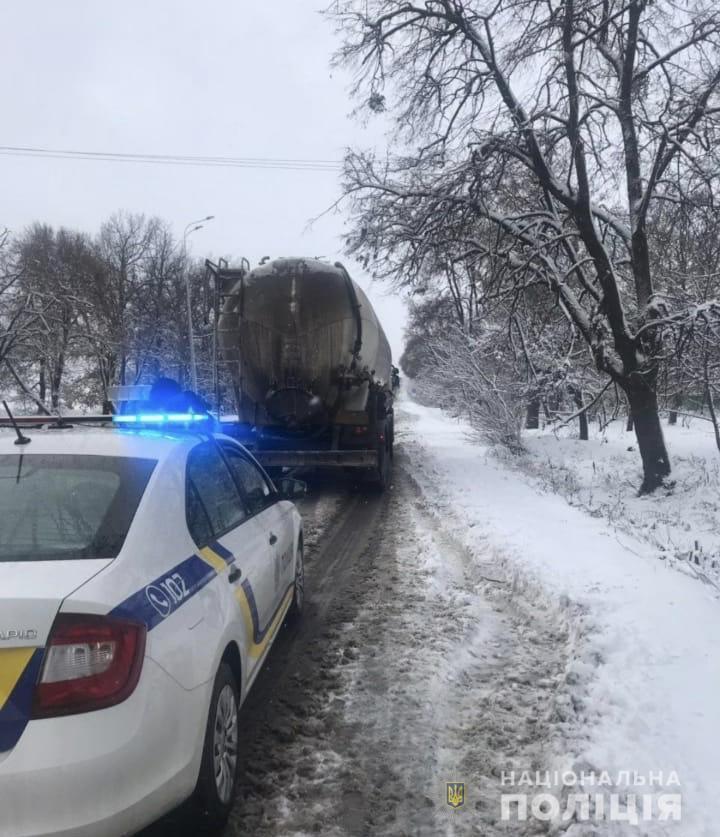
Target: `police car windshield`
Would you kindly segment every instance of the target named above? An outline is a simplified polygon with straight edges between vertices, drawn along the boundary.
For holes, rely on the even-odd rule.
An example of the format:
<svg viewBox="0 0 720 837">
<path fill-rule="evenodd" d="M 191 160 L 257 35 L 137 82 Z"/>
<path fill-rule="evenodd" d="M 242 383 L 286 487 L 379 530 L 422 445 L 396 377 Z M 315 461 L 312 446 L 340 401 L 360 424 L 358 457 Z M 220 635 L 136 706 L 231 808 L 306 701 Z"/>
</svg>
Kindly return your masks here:
<svg viewBox="0 0 720 837">
<path fill-rule="evenodd" d="M 24 453 L 0 456 L 0 562 L 98 558 L 114 558 L 120 551 L 156 461 L 148 459 L 82 455 Z"/>
</svg>

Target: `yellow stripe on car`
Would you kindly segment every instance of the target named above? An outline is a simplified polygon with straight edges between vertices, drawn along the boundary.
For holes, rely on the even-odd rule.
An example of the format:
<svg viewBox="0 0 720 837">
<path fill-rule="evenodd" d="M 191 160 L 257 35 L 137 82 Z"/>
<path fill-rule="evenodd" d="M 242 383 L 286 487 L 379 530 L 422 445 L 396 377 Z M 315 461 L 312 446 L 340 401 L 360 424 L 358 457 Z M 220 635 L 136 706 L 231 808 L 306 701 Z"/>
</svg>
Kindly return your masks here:
<svg viewBox="0 0 720 837">
<path fill-rule="evenodd" d="M 234 594 L 241 610 L 248 638 L 248 654 L 254 658 L 259 658 L 269 645 L 283 620 L 291 603 L 294 589 L 293 585 L 289 588 L 276 612 L 271 624 L 265 629 L 259 641 L 254 641 L 261 635 L 257 613 L 253 614 L 254 607 L 248 599 L 248 595 L 252 598 L 252 589 L 248 586 L 249 594 L 242 585 L 236 589 Z M 209 546 L 199 549 L 199 556 L 220 575 L 227 570 L 229 565 L 224 558 Z"/>
<path fill-rule="evenodd" d="M 228 566 L 225 560 L 221 557 L 209 547 L 205 547 L 200 550 L 200 554 L 203 559 L 215 569 L 218 574 L 220 574 L 226 570 Z"/>
<path fill-rule="evenodd" d="M 281 604 L 276 613 L 275 617 L 266 632 L 262 640 L 257 643 L 253 640 L 254 630 L 252 615 L 247 597 L 242 587 L 238 587 L 235 591 L 235 597 L 241 609 L 247 632 L 249 644 L 247 651 L 252 658 L 258 658 L 262 655 L 283 621 L 291 603 L 295 588 L 291 586 L 286 593 Z"/>
<path fill-rule="evenodd" d="M 2 710 L 29 662 L 36 648 L 14 648 L 0 649 L 0 710 Z"/>
</svg>

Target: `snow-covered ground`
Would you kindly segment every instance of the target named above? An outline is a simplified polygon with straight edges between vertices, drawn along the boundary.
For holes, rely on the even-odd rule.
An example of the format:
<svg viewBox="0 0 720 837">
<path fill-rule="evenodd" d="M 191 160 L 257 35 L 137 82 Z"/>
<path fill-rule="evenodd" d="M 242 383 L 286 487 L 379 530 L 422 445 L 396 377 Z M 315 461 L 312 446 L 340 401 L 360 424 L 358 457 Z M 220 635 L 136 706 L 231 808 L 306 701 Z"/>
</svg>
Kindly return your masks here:
<svg viewBox="0 0 720 837">
<path fill-rule="evenodd" d="M 540 435 L 530 441 L 531 454 L 522 468 L 507 467 L 479 443 L 469 427 L 436 409 L 401 400 L 398 440 L 412 467 L 412 472 L 432 511 L 472 551 L 481 557 L 492 547 L 519 603 L 546 615 L 549 606 L 570 637 L 570 659 L 546 712 L 555 724 L 552 763 L 527 765 L 527 769 L 567 770 L 610 779 L 617 785 L 604 791 L 682 794 L 682 822 L 657 820 L 635 824 L 604 824 L 595 831 L 586 823 L 557 823 L 567 835 L 608 834 L 670 834 L 685 837 L 716 837 L 720 832 L 713 796 L 720 785 L 720 601 L 717 588 L 680 560 L 661 560 L 658 556 L 693 549 L 696 539 L 706 555 L 717 555 L 720 536 L 716 527 L 718 468 L 710 437 L 697 427 L 670 429 L 669 442 L 677 483 L 674 491 L 651 498 L 635 498 L 639 460 L 633 436 L 613 426 L 603 440 L 586 443 Z M 541 793 L 547 788 L 509 787 L 508 792 Z M 645 785 L 622 782 L 637 773 Z M 666 788 L 656 785 L 662 773 Z"/>
<path fill-rule="evenodd" d="M 533 475 L 542 488 L 559 493 L 570 503 L 606 520 L 621 539 L 624 532 L 643 538 L 659 559 L 675 563 L 676 569 L 714 583 L 720 583 L 720 454 L 716 447 L 711 423 L 698 419 L 686 419 L 674 426 L 665 425 L 664 430 L 673 470 L 668 486 L 652 496 L 637 496 L 641 471 L 635 434 L 625 431 L 624 421 L 615 421 L 602 431 L 591 425 L 590 441 L 582 442 L 574 437 L 573 428 L 555 434 L 551 430 L 527 431 L 525 437 L 528 455 L 517 460 L 517 464 Z"/>
</svg>

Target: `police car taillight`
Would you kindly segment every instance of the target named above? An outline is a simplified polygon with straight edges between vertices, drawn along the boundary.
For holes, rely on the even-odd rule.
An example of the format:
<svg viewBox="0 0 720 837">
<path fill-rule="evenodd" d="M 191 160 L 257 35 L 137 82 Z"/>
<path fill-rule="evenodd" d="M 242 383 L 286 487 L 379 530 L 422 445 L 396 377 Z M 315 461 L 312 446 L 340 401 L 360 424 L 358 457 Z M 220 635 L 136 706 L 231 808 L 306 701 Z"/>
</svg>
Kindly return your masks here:
<svg viewBox="0 0 720 837">
<path fill-rule="evenodd" d="M 34 696 L 33 717 L 40 718 L 79 713 L 105 708 L 122 702 L 133 692 L 139 679 L 144 656 L 146 633 L 146 625 L 105 616 L 62 614 L 57 617 L 48 640 L 42 671 Z"/>
</svg>

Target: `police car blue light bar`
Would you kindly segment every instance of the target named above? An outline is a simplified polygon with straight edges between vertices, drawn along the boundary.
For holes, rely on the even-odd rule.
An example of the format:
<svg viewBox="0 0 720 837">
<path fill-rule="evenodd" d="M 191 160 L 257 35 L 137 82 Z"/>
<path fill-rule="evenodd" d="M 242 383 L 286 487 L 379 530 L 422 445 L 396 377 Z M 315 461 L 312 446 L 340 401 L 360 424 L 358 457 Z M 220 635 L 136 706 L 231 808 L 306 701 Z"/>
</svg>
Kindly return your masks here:
<svg viewBox="0 0 720 837">
<path fill-rule="evenodd" d="M 211 418 L 208 414 L 198 413 L 145 413 L 141 414 L 118 414 L 113 417 L 113 422 L 119 424 L 148 424 L 152 425 L 175 424 L 189 424 L 197 422 L 206 421 Z"/>
</svg>

